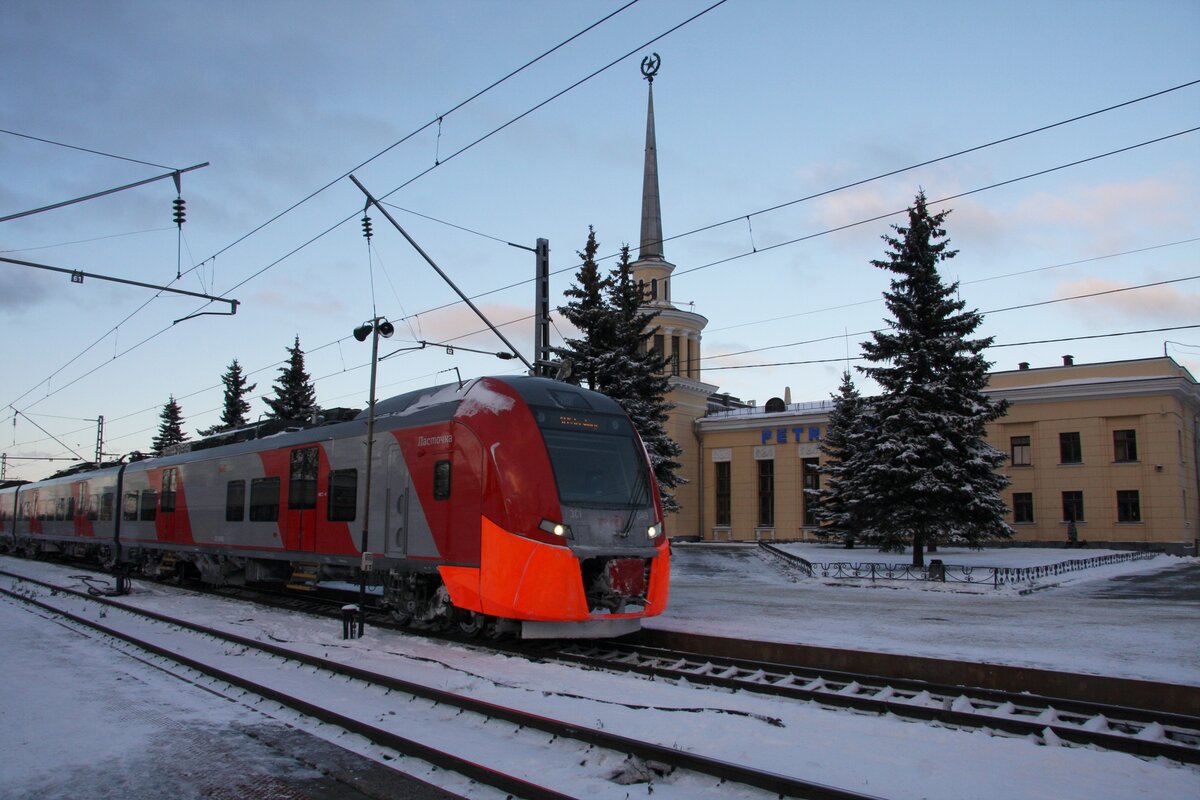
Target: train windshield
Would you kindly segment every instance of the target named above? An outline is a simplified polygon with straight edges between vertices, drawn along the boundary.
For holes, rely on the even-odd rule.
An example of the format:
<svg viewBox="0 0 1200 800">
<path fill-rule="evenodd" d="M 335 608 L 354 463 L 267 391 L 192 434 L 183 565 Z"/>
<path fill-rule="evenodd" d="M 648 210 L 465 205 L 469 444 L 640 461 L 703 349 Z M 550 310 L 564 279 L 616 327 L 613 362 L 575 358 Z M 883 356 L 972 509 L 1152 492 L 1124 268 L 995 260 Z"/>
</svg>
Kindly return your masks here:
<svg viewBox="0 0 1200 800">
<path fill-rule="evenodd" d="M 647 483 L 648 472 L 642 447 L 628 420 L 621 416 L 537 408 L 535 414 L 544 437 L 557 483 L 560 501 L 569 505 L 610 507 L 627 509 L 650 507 L 652 500 Z"/>
</svg>

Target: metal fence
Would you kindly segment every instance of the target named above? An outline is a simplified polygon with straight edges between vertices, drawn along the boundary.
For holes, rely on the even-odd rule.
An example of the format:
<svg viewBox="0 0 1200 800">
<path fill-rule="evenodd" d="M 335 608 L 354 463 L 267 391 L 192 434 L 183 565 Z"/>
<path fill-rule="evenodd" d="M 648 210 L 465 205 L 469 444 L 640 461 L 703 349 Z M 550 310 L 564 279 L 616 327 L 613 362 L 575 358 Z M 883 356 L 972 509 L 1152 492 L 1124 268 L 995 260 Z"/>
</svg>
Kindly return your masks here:
<svg viewBox="0 0 1200 800">
<path fill-rule="evenodd" d="M 772 556 L 809 577 L 859 580 L 909 580 L 951 582 L 980 585 L 989 584 L 997 588 L 1004 585 L 1024 583 L 1086 569 L 1157 557 L 1157 552 L 1126 552 L 1064 561 L 1053 564 L 1027 567 L 991 567 L 945 564 L 935 558 L 923 567 L 917 567 L 907 564 L 832 562 L 828 563 L 812 562 L 767 542 L 759 542 L 759 546 Z"/>
</svg>

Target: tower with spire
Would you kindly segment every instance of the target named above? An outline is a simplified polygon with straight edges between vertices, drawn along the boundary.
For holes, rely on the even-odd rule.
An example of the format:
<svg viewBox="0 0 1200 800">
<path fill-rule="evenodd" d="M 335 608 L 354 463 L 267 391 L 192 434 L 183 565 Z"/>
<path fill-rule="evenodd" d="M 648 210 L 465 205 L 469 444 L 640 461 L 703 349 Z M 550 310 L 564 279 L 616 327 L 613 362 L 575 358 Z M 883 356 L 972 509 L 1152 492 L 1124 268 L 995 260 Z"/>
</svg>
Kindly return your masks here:
<svg viewBox="0 0 1200 800">
<path fill-rule="evenodd" d="M 676 266 L 665 259 L 657 156 L 653 93 L 653 82 L 662 61 L 656 53 L 642 61 L 642 73 L 648 83 L 647 123 L 641 210 L 641 226 L 638 259 L 631 264 L 632 277 L 642 288 L 645 310 L 657 312 L 651 344 L 665 359 L 671 385 L 666 400 L 673 405 L 667 424 L 667 433 L 682 447 L 680 476 L 687 481 L 675 489 L 680 511 L 667 520 L 667 532 L 674 537 L 700 536 L 700 503 L 701 448 L 694 426 L 695 420 L 705 414 L 708 399 L 719 387 L 702 382 L 700 365 L 702 332 L 708 321 L 703 315 L 677 307 L 672 300 L 672 274 Z"/>
</svg>

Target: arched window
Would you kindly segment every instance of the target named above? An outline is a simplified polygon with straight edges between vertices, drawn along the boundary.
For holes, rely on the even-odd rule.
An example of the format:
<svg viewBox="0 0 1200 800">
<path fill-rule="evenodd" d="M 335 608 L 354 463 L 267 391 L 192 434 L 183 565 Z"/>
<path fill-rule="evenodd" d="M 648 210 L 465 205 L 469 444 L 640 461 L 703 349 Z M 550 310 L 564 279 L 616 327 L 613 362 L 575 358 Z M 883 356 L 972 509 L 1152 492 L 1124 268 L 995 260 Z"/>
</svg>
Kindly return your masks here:
<svg viewBox="0 0 1200 800">
<path fill-rule="evenodd" d="M 658 297 L 658 278 L 651 278 L 651 290 L 650 295 L 652 300 L 656 300 Z"/>
</svg>

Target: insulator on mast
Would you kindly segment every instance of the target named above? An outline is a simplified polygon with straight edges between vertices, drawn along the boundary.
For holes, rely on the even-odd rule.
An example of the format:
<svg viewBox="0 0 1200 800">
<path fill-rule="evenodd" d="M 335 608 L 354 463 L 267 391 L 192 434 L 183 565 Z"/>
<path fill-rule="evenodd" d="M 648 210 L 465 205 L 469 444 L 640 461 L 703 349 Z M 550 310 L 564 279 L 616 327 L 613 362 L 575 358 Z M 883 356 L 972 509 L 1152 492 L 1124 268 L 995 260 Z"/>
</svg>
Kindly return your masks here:
<svg viewBox="0 0 1200 800">
<path fill-rule="evenodd" d="M 361 221 L 362 222 L 363 236 L 369 241 L 372 236 L 372 226 L 370 217 L 368 215 L 364 214 Z"/>
<path fill-rule="evenodd" d="M 174 215 L 174 221 L 180 228 L 185 220 L 185 201 L 182 197 L 178 197 L 173 201 Z"/>
</svg>

